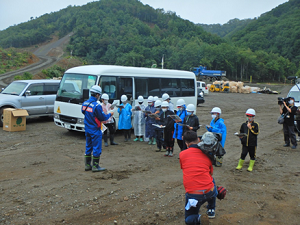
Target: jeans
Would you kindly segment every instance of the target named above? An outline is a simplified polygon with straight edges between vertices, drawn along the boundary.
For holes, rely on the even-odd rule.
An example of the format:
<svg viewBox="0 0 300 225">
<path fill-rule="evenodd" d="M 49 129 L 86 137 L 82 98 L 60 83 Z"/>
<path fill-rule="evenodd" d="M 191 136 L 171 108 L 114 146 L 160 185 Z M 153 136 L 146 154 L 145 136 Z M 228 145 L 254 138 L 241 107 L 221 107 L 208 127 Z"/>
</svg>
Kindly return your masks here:
<svg viewBox="0 0 300 225">
<path fill-rule="evenodd" d="M 216 186 L 214 184 L 214 190 L 209 192 L 208 193 L 199 195 L 200 194 L 190 194 L 186 193 L 186 200 L 185 204 L 187 204 L 189 199 L 194 199 L 198 200 L 196 207 L 192 207 L 188 210 L 185 210 L 185 223 L 188 225 L 198 225 L 200 224 L 198 212 L 199 213 L 200 206 L 206 202 L 208 202 L 207 210 L 208 209 L 215 209 L 216 203 L 216 197 L 218 193 L 217 190 Z"/>
</svg>

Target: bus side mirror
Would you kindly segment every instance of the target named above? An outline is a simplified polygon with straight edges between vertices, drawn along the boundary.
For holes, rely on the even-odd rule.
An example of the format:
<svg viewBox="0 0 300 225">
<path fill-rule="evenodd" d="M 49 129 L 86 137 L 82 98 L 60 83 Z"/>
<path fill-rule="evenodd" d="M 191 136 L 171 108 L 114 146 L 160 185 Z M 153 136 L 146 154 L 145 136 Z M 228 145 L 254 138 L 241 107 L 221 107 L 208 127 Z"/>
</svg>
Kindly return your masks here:
<svg viewBox="0 0 300 225">
<path fill-rule="evenodd" d="M 89 99 L 89 89 L 83 89 L 83 101 L 85 101 Z"/>
</svg>

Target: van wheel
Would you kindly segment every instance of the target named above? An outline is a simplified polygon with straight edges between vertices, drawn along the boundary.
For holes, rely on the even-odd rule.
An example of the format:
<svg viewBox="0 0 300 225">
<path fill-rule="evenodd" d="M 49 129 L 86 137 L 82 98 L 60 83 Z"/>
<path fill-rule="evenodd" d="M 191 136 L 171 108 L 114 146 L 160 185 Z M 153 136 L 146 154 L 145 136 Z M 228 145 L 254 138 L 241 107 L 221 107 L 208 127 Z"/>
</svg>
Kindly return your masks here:
<svg viewBox="0 0 300 225">
<path fill-rule="evenodd" d="M 0 118 L 1 116 L 0 123 L 0 127 L 3 127 L 3 117 L 4 119 L 3 114 L 4 109 L 8 108 L 7 107 L 3 107 L 1 108 L 0 109 Z"/>
</svg>

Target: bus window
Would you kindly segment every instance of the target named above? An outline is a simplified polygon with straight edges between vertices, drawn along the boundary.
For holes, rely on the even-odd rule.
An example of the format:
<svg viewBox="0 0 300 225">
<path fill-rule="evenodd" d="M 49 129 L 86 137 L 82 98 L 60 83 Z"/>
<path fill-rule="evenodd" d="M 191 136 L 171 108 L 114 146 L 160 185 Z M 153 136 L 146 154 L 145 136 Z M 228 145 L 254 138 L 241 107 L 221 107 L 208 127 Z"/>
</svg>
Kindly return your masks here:
<svg viewBox="0 0 300 225">
<path fill-rule="evenodd" d="M 100 84 L 101 89 L 102 87 L 102 92 L 108 94 L 110 100 L 111 99 L 116 99 L 117 95 L 116 94 L 116 77 L 102 76 L 101 75 Z"/>
<path fill-rule="evenodd" d="M 119 78 L 119 83 L 118 81 L 119 87 L 119 89 L 120 91 L 117 97 L 120 99 L 123 94 L 127 96 L 129 100 L 130 99 L 132 98 L 133 88 L 132 82 L 132 78 Z"/>
<path fill-rule="evenodd" d="M 161 88 L 162 86 L 161 92 L 162 94 L 166 93 L 169 94 L 170 97 L 175 97 L 180 96 L 180 84 L 179 79 L 171 78 L 161 78 Z"/>
<path fill-rule="evenodd" d="M 162 97 L 161 96 L 160 89 L 159 82 L 160 84 L 160 79 L 156 78 L 149 78 L 148 81 L 148 87 L 149 95 L 154 96 Z"/>
<path fill-rule="evenodd" d="M 147 83 L 148 79 L 146 78 L 135 78 L 135 98 L 138 98 L 138 96 L 142 95 L 144 99 L 147 98 L 148 98 L 148 85 Z"/>
<path fill-rule="evenodd" d="M 188 79 L 181 79 L 181 84 L 182 96 L 195 96 L 195 87 L 194 80 Z"/>
</svg>

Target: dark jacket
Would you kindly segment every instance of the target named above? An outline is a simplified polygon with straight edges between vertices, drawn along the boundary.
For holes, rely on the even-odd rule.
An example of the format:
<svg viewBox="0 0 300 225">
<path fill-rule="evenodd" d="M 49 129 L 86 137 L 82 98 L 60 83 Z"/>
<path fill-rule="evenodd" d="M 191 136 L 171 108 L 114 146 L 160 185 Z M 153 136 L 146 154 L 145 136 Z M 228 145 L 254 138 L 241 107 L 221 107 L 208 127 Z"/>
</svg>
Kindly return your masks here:
<svg viewBox="0 0 300 225">
<path fill-rule="evenodd" d="M 173 112 L 169 110 L 165 111 L 167 112 L 162 112 L 161 116 L 160 117 L 161 125 L 165 126 L 164 130 L 169 131 L 174 131 L 174 120 L 170 117 L 168 116 L 170 115 L 174 115 L 174 112 Z"/>
<path fill-rule="evenodd" d="M 296 106 L 292 106 L 291 109 L 291 113 L 289 113 L 285 116 L 284 121 L 284 123 L 288 125 L 289 126 L 293 126 L 294 124 L 294 117 L 297 111 L 297 107 Z M 286 107 L 283 107 L 283 114 L 286 114 L 288 112 Z"/>
<path fill-rule="evenodd" d="M 248 135 L 244 137 L 241 140 L 242 145 L 247 146 L 257 146 L 257 136 L 259 133 L 259 125 L 258 123 L 253 121 L 251 124 L 252 129 L 250 130 L 247 126 L 248 121 L 246 121 L 246 122 L 242 124 L 240 129 L 240 133 L 244 133 Z"/>
<path fill-rule="evenodd" d="M 196 132 L 197 132 L 197 131 L 199 128 L 199 121 L 197 116 L 193 114 L 194 115 L 187 116 L 189 115 L 185 116 L 184 121 L 183 123 L 189 126 L 190 127 L 192 127 L 192 130 Z M 187 128 L 189 127 L 184 127 L 183 130 L 183 134 L 190 129 Z"/>
</svg>

